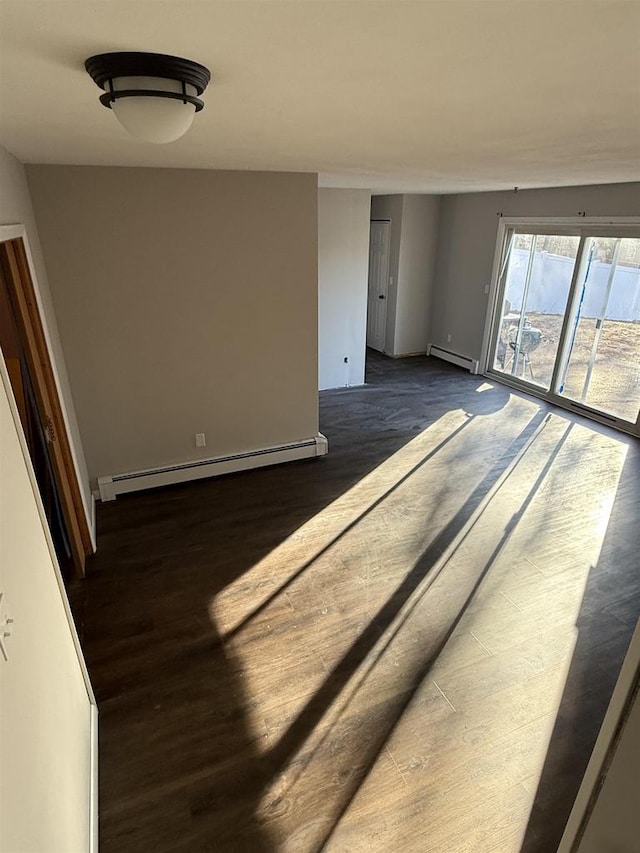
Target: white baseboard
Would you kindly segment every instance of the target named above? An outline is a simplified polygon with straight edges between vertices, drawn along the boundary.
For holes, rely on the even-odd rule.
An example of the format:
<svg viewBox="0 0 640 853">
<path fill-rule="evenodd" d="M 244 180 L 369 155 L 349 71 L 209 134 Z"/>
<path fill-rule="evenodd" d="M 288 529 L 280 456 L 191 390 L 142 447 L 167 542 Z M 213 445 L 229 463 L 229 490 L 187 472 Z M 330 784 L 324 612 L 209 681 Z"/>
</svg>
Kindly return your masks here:
<svg viewBox="0 0 640 853">
<path fill-rule="evenodd" d="M 473 374 L 477 374 L 479 370 L 479 361 L 466 356 L 462 355 L 441 347 L 434 344 L 428 344 L 427 351 L 427 355 L 433 356 L 449 362 L 466 369 Z"/>
<path fill-rule="evenodd" d="M 324 455 L 328 452 L 328 442 L 325 436 L 319 434 L 309 439 L 284 445 L 259 449 L 251 451 L 206 459 L 189 461 L 160 468 L 98 477 L 98 484 L 101 501 L 115 500 L 116 495 L 130 492 L 236 472 Z"/>
</svg>

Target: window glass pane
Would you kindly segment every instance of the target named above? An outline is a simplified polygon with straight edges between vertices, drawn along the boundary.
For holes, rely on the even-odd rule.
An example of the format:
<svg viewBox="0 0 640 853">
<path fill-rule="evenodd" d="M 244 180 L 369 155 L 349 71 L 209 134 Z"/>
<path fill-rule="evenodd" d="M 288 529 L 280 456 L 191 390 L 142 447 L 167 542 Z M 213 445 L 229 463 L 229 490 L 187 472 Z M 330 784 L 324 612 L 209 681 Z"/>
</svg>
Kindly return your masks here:
<svg viewBox="0 0 640 853">
<path fill-rule="evenodd" d="M 578 310 L 571 331 L 571 349 L 565 377 L 560 389 L 564 395 L 622 419 L 635 423 L 640 407 L 640 239 L 605 237 L 591 238 L 587 248 L 589 255 L 587 270 L 579 296 Z"/>
<path fill-rule="evenodd" d="M 547 389 L 550 385 L 579 244 L 579 236 L 517 234 L 513 238 L 505 275 L 506 279 L 504 297 L 494 350 L 494 369 Z"/>
</svg>

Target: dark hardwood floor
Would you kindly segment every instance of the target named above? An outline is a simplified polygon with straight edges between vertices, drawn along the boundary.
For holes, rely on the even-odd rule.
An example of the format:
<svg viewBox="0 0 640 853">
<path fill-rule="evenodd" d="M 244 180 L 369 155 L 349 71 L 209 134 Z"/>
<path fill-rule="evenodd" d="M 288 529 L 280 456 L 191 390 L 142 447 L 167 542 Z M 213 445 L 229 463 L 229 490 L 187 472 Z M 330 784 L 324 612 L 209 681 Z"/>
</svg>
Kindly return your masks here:
<svg viewBox="0 0 640 853">
<path fill-rule="evenodd" d="M 122 497 L 98 508 L 98 553 L 89 563 L 87 580 L 71 584 L 71 598 L 100 710 L 101 853 L 233 851 L 307 853 L 314 851 L 415 851 L 419 853 L 551 853 L 556 849 L 640 610 L 639 442 L 429 358 L 392 361 L 371 352 L 366 386 L 321 394 L 321 428 L 330 441 L 329 457 Z"/>
</svg>

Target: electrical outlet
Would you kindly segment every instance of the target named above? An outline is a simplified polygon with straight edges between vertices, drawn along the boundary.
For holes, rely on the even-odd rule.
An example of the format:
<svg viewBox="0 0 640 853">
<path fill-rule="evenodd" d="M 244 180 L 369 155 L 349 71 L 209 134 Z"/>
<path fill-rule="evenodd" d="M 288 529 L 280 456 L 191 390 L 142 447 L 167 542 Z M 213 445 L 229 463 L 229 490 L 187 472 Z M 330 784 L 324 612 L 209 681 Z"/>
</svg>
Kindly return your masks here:
<svg viewBox="0 0 640 853">
<path fill-rule="evenodd" d="M 484 286 L 484 293 L 487 294 L 489 293 L 490 288 L 488 284 Z"/>
<path fill-rule="evenodd" d="M 206 437 L 204 433 L 197 433 L 199 434 L 195 434 L 195 443 L 196 447 L 205 447 L 206 445 Z"/>
<path fill-rule="evenodd" d="M 344 358 L 344 363 L 347 364 L 348 362 L 348 358 L 346 355 Z"/>
<path fill-rule="evenodd" d="M 450 343 L 452 339 L 452 338 L 451 334 L 447 334 L 447 343 Z"/>
</svg>

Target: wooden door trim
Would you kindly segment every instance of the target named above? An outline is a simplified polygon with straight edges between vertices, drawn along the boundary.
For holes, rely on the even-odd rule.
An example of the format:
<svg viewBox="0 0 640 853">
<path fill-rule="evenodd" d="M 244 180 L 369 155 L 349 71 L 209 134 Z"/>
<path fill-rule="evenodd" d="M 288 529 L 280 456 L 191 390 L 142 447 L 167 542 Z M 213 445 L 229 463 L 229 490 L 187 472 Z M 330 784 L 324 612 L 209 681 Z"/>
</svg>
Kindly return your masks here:
<svg viewBox="0 0 640 853">
<path fill-rule="evenodd" d="M 93 551 L 93 543 L 78 481 L 78 477 L 48 345 L 40 312 L 23 236 L 19 235 L 9 239 L 0 240 L 0 259 L 23 338 L 30 370 L 32 374 L 39 406 L 46 415 L 53 439 L 50 445 L 53 468 L 71 544 L 74 567 L 77 575 L 84 576 L 85 557 Z"/>
</svg>

